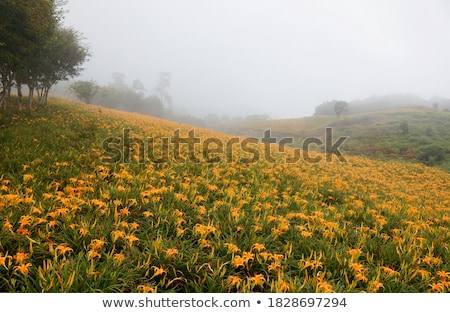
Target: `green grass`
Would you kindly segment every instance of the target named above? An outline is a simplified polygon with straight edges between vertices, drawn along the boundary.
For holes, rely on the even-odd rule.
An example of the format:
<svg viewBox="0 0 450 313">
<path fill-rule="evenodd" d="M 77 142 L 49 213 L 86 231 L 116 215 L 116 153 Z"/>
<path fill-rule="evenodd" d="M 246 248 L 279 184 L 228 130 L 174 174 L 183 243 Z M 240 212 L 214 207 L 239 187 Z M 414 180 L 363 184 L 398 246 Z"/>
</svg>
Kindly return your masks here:
<svg viewBox="0 0 450 313">
<path fill-rule="evenodd" d="M 450 112 L 435 112 L 430 109 L 419 109 L 407 108 L 403 109 L 382 111 L 349 115 L 344 115 L 340 118 L 332 116 L 314 116 L 296 119 L 257 121 L 247 121 L 219 125 L 215 128 L 223 131 L 244 136 L 261 138 L 264 130 L 270 128 L 275 137 L 294 137 L 296 145 L 300 147 L 303 140 L 309 137 L 317 137 L 324 139 L 325 127 L 332 127 L 334 137 L 347 136 L 348 138 L 341 147 L 341 151 L 348 155 L 356 155 L 377 158 L 385 160 L 393 159 L 414 162 L 420 162 L 430 166 L 435 166 L 450 172 Z M 319 147 L 317 151 L 323 151 L 323 147 Z M 407 125 L 407 130 L 401 126 Z"/>
</svg>

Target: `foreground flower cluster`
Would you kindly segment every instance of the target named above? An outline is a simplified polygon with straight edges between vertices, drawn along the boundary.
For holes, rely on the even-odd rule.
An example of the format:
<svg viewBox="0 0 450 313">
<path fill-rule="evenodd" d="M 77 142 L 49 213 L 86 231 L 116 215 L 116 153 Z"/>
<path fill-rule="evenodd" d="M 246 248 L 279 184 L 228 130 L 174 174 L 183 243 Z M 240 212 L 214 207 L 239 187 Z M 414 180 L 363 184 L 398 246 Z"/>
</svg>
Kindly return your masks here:
<svg viewBox="0 0 450 313">
<path fill-rule="evenodd" d="M 347 163 L 332 162 L 287 164 L 280 162 L 269 163 L 263 160 L 251 163 L 227 162 L 210 164 L 189 162 L 106 164 L 102 162 L 102 138 L 119 134 L 125 127 L 154 138 L 170 136 L 175 128 L 186 134 L 190 127 L 153 118 L 53 100 L 49 108 L 10 116 L 7 126 L 0 133 L 2 145 L 0 184 L 0 291 L 45 292 L 317 292 L 450 292 L 450 174 L 422 166 L 349 157 Z M 203 130 L 196 130 L 202 139 L 213 136 L 225 140 L 228 136 Z M 238 149 L 232 153 L 246 154 Z"/>
</svg>

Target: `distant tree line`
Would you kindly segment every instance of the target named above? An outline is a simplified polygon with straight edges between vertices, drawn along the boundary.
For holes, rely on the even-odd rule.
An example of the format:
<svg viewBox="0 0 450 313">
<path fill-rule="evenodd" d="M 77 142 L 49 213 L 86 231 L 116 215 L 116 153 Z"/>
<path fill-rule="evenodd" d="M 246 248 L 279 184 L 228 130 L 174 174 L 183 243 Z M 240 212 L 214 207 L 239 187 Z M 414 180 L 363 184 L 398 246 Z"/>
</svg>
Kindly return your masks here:
<svg viewBox="0 0 450 313">
<path fill-rule="evenodd" d="M 346 101 L 338 100 L 330 100 L 332 101 L 327 101 L 317 106 L 316 106 L 314 115 L 335 115 L 339 118 L 343 113 L 348 111 L 349 109 L 349 105 Z"/>
<path fill-rule="evenodd" d="M 161 72 L 155 86 L 151 91 L 147 90 L 140 80 L 136 79 L 128 86 L 125 82 L 125 74 L 117 72 L 112 74 L 112 83 L 105 86 L 100 86 L 93 80 L 82 80 L 72 81 L 67 88 L 67 92 L 82 102 L 94 104 L 109 108 L 149 115 L 177 122 L 203 127 L 207 127 L 216 126 L 221 123 L 238 122 L 244 120 L 248 121 L 267 120 L 271 116 L 263 114 L 255 114 L 242 117 L 237 117 L 231 118 L 225 115 L 220 117 L 213 113 L 209 113 L 203 118 L 195 117 L 189 114 L 176 112 L 172 105 L 172 99 L 169 92 L 170 82 L 170 72 Z"/>
<path fill-rule="evenodd" d="M 439 97 L 433 97 L 427 100 L 413 94 L 390 94 L 392 95 L 374 96 L 361 100 L 355 100 L 347 103 L 346 105 L 341 101 L 336 100 L 326 101 L 317 106 L 316 106 L 314 115 L 337 115 L 338 117 L 345 113 L 352 114 L 371 112 L 408 107 L 418 108 L 419 107 L 431 109 L 435 112 L 442 111 L 446 111 L 450 110 L 450 99 L 447 99 Z"/>
<path fill-rule="evenodd" d="M 105 86 L 100 86 L 94 81 L 77 80 L 73 82 L 68 86 L 67 91 L 79 100 L 84 102 L 98 105 L 109 108 L 149 115 L 173 121 L 199 126 L 205 125 L 202 119 L 186 114 L 179 114 L 175 112 L 172 107 L 172 101 L 168 89 L 170 86 L 170 73 L 166 72 L 160 73 L 159 78 L 154 89 L 150 93 L 145 87 L 140 80 L 135 79 L 130 86 L 125 83 L 125 74 L 117 72 L 112 74 L 112 83 Z"/>
<path fill-rule="evenodd" d="M 45 104 L 50 88 L 58 82 L 64 80 L 78 76 L 82 69 L 81 66 L 89 55 L 88 49 L 81 44 L 81 36 L 75 29 L 62 27 L 63 12 L 61 8 L 61 2 L 57 0 L 0 0 L 0 106 L 5 108 L 13 87 L 17 89 L 19 107 L 23 106 L 22 88 L 25 84 L 28 88 L 28 105 L 32 105 L 34 93 L 37 93 L 39 104 Z"/>
</svg>

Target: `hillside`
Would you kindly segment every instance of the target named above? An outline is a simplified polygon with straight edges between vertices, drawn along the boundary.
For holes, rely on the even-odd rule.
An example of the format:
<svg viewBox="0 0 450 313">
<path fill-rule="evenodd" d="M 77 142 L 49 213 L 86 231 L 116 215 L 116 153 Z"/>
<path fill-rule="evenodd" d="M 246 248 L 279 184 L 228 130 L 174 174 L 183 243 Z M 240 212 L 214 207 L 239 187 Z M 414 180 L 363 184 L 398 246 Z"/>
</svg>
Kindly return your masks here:
<svg viewBox="0 0 450 313">
<path fill-rule="evenodd" d="M 218 125 L 215 129 L 230 133 L 245 136 L 261 138 L 264 130 L 270 128 L 275 137 L 293 137 L 297 146 L 301 147 L 303 140 L 309 137 L 318 137 L 323 139 L 326 127 L 332 127 L 334 137 L 344 136 L 349 137 L 340 148 L 345 155 L 357 155 L 375 158 L 404 160 L 412 162 L 418 162 L 437 167 L 450 171 L 450 112 L 435 112 L 431 109 L 417 108 L 404 108 L 399 109 L 364 113 L 343 115 L 339 120 L 336 116 L 326 115 L 319 115 L 296 119 L 257 121 L 249 121 Z M 319 151 L 322 147 L 317 147 Z"/>
<path fill-rule="evenodd" d="M 346 162 L 339 162 L 334 155 L 329 163 L 324 154 L 313 154 L 323 160 L 312 164 L 301 159 L 291 164 L 285 161 L 295 150 L 278 151 L 278 145 L 270 145 L 270 157 L 263 153 L 268 146 L 215 132 L 144 116 L 50 98 L 48 106 L 31 111 L 8 108 L 0 117 L 0 292 L 350 292 L 449 292 L 450 285 L 450 174 L 435 168 L 348 156 Z M 124 129 L 129 129 L 134 141 L 126 140 Z M 184 138 L 178 147 L 173 141 L 176 137 Z"/>
<path fill-rule="evenodd" d="M 395 93 L 397 94 L 373 95 L 364 99 L 355 100 L 346 102 L 348 103 L 347 113 L 352 114 L 364 113 L 400 109 L 406 107 L 426 108 L 431 109 L 435 108 L 441 111 L 449 111 L 450 107 L 450 100 L 442 97 L 436 96 L 426 99 L 414 94 L 408 93 Z M 334 105 L 337 100 L 323 102 L 323 103 L 315 107 L 315 115 L 328 115 L 335 116 L 336 114 L 334 109 Z"/>
</svg>

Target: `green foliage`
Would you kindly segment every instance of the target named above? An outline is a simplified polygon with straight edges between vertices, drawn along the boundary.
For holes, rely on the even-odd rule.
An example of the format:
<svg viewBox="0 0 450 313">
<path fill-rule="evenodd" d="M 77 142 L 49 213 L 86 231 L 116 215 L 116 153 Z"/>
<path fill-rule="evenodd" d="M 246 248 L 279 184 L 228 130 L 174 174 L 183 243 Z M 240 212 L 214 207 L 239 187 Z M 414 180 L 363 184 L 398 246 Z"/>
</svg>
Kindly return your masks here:
<svg viewBox="0 0 450 313">
<path fill-rule="evenodd" d="M 359 155 L 386 160 L 391 159 L 425 163 L 430 166 L 438 167 L 448 171 L 450 167 L 450 152 L 448 147 L 450 140 L 450 112 L 434 112 L 432 108 L 409 108 L 356 114 L 347 114 L 338 121 L 334 120 L 331 115 L 318 115 L 297 119 L 258 121 L 245 121 L 219 125 L 216 129 L 244 136 L 260 138 L 265 130 L 269 128 L 280 139 L 284 137 L 293 137 L 297 147 L 301 147 L 304 139 L 310 137 L 316 137 L 323 138 L 325 127 L 334 127 L 333 131 L 336 137 L 345 136 L 349 137 L 342 146 L 341 150 L 344 154 Z"/>
<path fill-rule="evenodd" d="M 419 156 L 419 160 L 426 164 L 431 166 L 444 162 L 446 158 L 446 154 L 449 153 L 448 148 L 444 146 L 442 146 L 438 144 L 431 144 L 421 147 L 419 150 L 420 155 Z"/>
<path fill-rule="evenodd" d="M 343 101 L 337 101 L 334 105 L 334 110 L 338 118 L 339 117 L 343 114 L 341 113 L 343 113 L 348 110 L 349 107 L 347 102 Z"/>
<path fill-rule="evenodd" d="M 411 108 L 433 108 L 433 111 L 437 112 L 440 105 L 444 111 L 450 107 L 450 100 L 445 98 L 433 97 L 428 101 L 416 95 L 407 93 L 405 94 L 375 95 L 365 99 L 351 101 L 350 100 L 348 114 L 355 114 L 393 110 L 410 107 Z M 334 105 L 338 100 L 333 100 L 324 102 L 317 106 L 316 106 L 314 115 L 335 115 Z"/>
<path fill-rule="evenodd" d="M 407 121 L 404 121 L 400 123 L 400 132 L 405 135 L 409 133 L 409 126 Z"/>
<path fill-rule="evenodd" d="M 34 90 L 38 93 L 39 102 L 45 103 L 50 89 L 56 82 L 77 76 L 81 70 L 80 66 L 88 56 L 88 50 L 80 44 L 80 36 L 74 29 L 61 27 L 62 12 L 57 1 L 39 0 L 26 1 L 22 0 L 7 0 L 0 2 L 0 41 L 2 48 L 0 52 L 0 86 L 2 90 L 1 105 L 5 104 L 12 85 L 16 83 L 20 89 L 21 84 L 27 84 L 30 91 L 30 106 Z"/>
<path fill-rule="evenodd" d="M 81 66 L 87 58 L 89 54 L 87 49 L 80 44 L 81 38 L 80 34 L 76 31 L 74 29 L 58 27 L 53 33 L 46 45 L 41 46 L 39 57 L 39 65 L 37 68 L 38 86 L 43 92 L 47 92 L 51 87 L 59 81 L 66 80 L 78 76 L 82 70 Z"/>
<path fill-rule="evenodd" d="M 135 112 L 158 117 L 164 117 L 166 112 L 165 108 L 159 98 L 155 96 L 149 96 L 145 97 L 144 94 L 130 88 L 125 85 L 119 88 L 115 84 L 110 86 L 98 87 L 98 93 L 92 99 L 92 103 L 101 105 L 102 106 L 131 112 Z"/>
<path fill-rule="evenodd" d="M 155 94 L 146 96 L 145 92 L 146 90 L 142 83 L 138 80 L 134 80 L 131 87 L 126 85 L 125 80 L 125 74 L 117 72 L 112 74 L 113 83 L 107 86 L 97 86 L 94 82 L 84 81 L 79 81 L 72 83 L 69 87 L 69 91 L 73 94 L 80 100 L 89 103 L 97 104 L 104 107 L 116 109 L 124 111 L 133 112 L 149 115 L 183 123 L 199 126 L 204 126 L 203 120 L 186 114 L 177 114 L 172 111 L 170 107 L 165 106 L 161 98 L 168 100 L 170 97 L 166 89 L 170 85 L 167 77 L 157 83 L 159 87 L 155 88 Z"/>
<path fill-rule="evenodd" d="M 79 80 L 74 82 L 70 84 L 68 88 L 68 92 L 75 96 L 77 99 L 86 103 L 90 103 L 92 98 L 93 98 L 98 91 L 99 87 L 93 80 L 89 81 L 83 81 Z"/>
<path fill-rule="evenodd" d="M 328 101 L 324 102 L 319 105 L 315 107 L 315 111 L 314 115 L 333 115 L 335 114 L 334 110 L 334 106 L 337 101 L 335 100 L 331 101 Z"/>
</svg>

